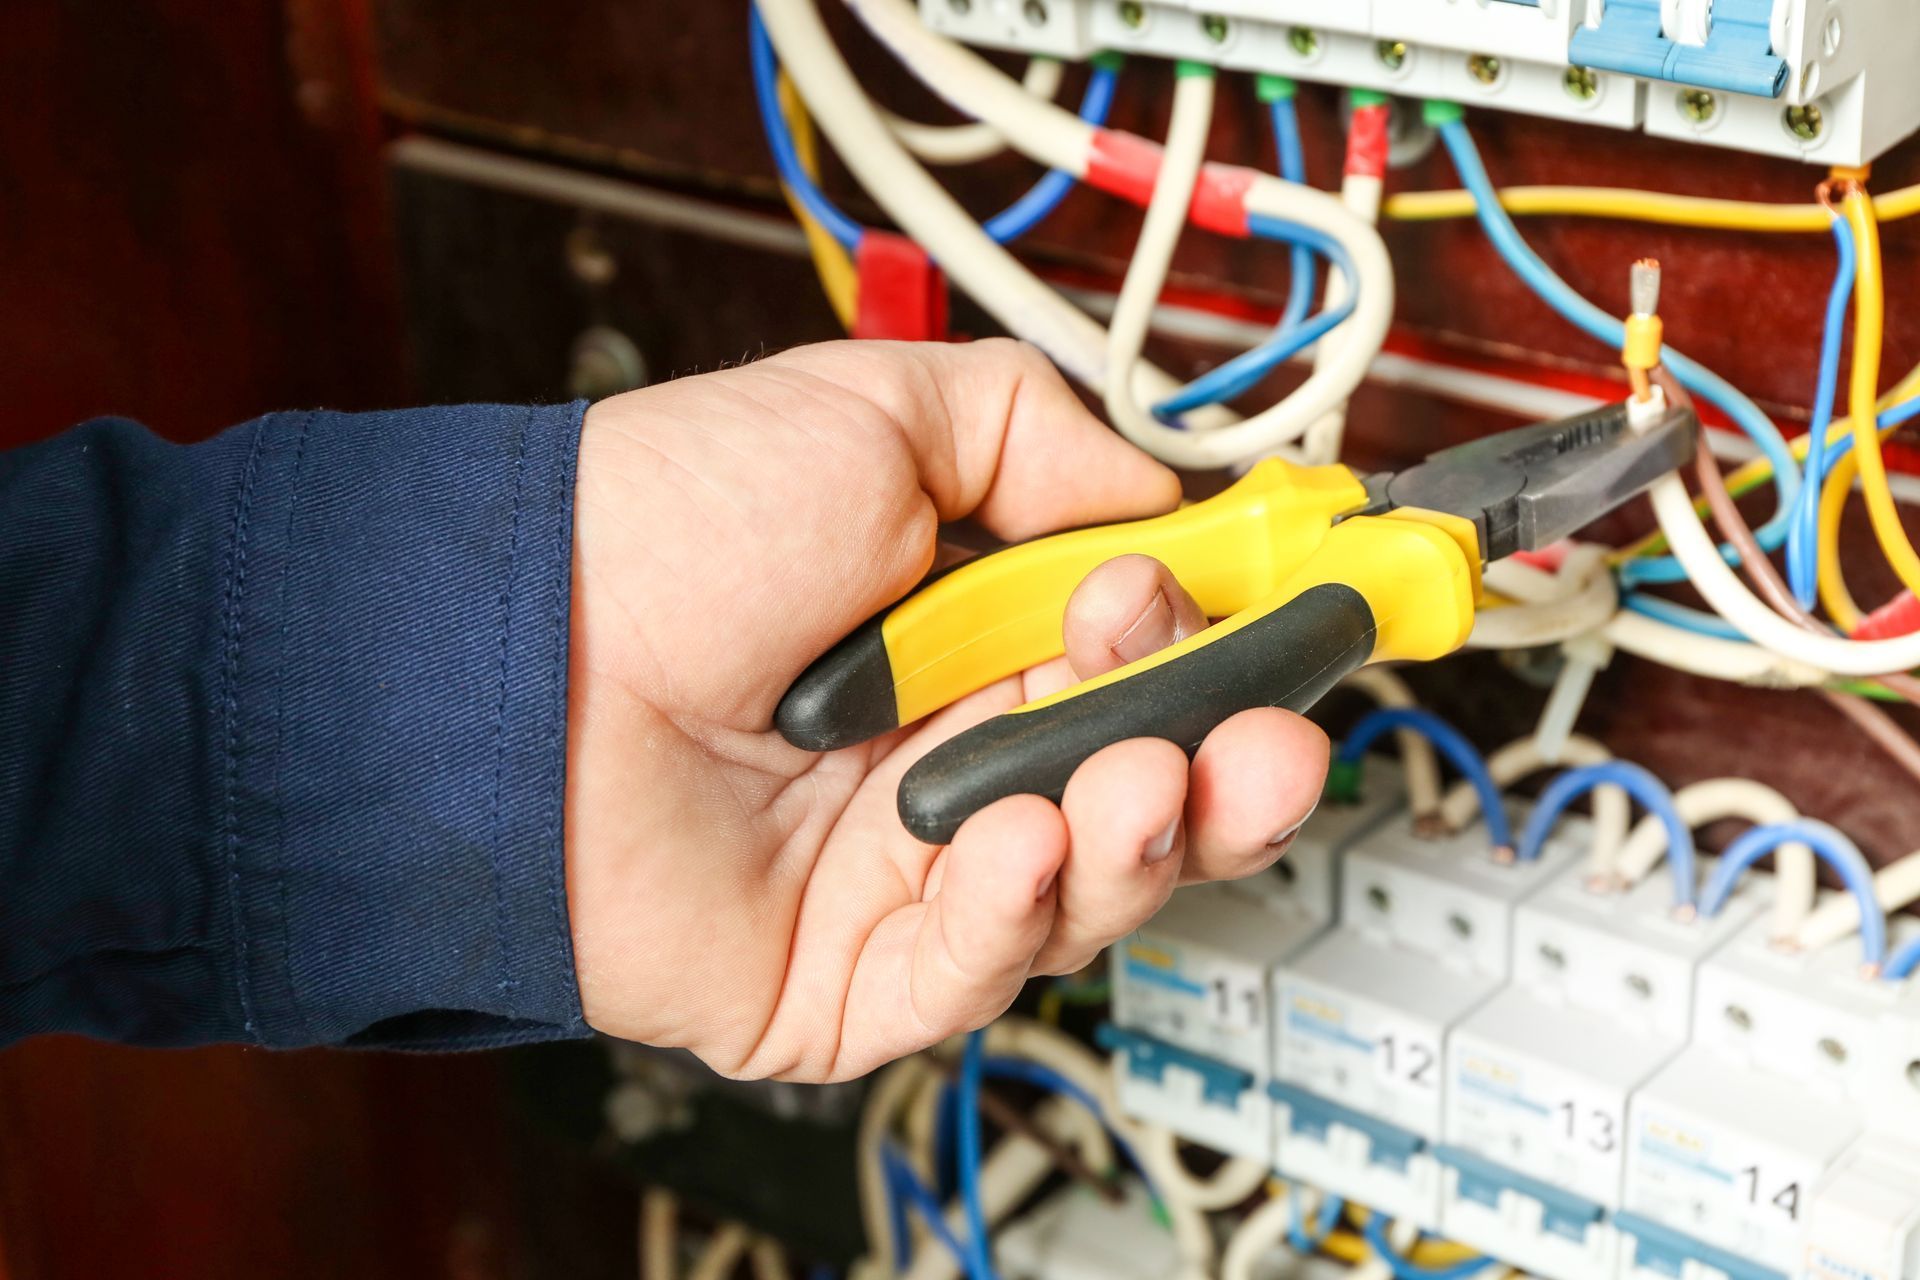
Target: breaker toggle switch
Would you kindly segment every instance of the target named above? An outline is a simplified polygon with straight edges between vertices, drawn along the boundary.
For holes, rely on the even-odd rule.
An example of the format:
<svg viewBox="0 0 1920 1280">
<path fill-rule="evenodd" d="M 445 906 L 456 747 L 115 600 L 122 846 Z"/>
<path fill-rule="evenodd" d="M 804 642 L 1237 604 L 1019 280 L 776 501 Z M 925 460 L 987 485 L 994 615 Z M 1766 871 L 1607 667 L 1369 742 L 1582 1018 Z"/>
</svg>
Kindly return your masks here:
<svg viewBox="0 0 1920 1280">
<path fill-rule="evenodd" d="M 1789 69 L 1785 60 L 1773 51 L 1771 34 L 1772 0 L 1715 0 L 1710 9 L 1679 0 L 1608 0 L 1599 26 L 1579 28 L 1570 42 L 1569 60 L 1578 65 L 1640 77 L 1767 98 L 1779 98 L 1788 83 Z"/>
</svg>

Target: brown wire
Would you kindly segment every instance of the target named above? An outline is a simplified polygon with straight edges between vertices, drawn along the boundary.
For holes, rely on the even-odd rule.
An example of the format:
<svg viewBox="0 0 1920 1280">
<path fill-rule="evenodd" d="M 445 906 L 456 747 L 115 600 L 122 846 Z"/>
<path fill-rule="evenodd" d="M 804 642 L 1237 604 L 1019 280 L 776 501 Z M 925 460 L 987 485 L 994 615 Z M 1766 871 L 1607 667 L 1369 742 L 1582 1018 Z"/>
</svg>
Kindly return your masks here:
<svg viewBox="0 0 1920 1280">
<path fill-rule="evenodd" d="M 1696 475 L 1718 531 L 1739 553 L 1741 565 L 1757 593 L 1781 614 L 1805 630 L 1829 636 L 1833 631 L 1801 606 L 1763 549 L 1730 493 L 1718 464 L 1703 434 L 1696 450 Z M 1870 738 L 1914 778 L 1920 782 L 1920 746 L 1887 713 L 1866 698 L 1836 690 L 1822 689 L 1820 696 Z M 1654 377 L 1675 407 L 1692 407 L 1689 395 L 1664 367 L 1654 372 Z M 1920 690 L 1920 681 L 1905 672 L 1880 677 L 1882 683 L 1912 700 Z"/>
</svg>

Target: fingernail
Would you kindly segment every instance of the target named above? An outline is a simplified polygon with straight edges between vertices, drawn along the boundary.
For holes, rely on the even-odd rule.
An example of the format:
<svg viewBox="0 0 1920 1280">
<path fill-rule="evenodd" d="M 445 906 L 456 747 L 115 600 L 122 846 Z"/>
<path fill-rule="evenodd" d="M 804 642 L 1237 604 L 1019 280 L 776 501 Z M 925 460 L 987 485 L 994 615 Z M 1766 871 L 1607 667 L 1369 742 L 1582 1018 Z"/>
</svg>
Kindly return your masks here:
<svg viewBox="0 0 1920 1280">
<path fill-rule="evenodd" d="M 1297 836 L 1311 818 L 1317 809 L 1317 800 L 1315 808 L 1309 810 L 1308 814 L 1291 827 L 1275 835 L 1268 843 L 1269 848 L 1283 847 L 1290 844 Z"/>
<path fill-rule="evenodd" d="M 1122 663 L 1130 663 L 1147 657 L 1179 639 L 1173 611 L 1164 591 L 1158 591 L 1149 605 L 1109 649 Z"/>
<path fill-rule="evenodd" d="M 1143 861 L 1148 865 L 1155 865 L 1171 855 L 1180 822 L 1176 819 L 1166 829 L 1147 844 L 1143 852 Z"/>
<path fill-rule="evenodd" d="M 1057 880 L 1057 869 L 1045 878 L 1037 888 L 1034 896 L 1036 901 L 1043 900 L 1051 893 Z"/>
</svg>

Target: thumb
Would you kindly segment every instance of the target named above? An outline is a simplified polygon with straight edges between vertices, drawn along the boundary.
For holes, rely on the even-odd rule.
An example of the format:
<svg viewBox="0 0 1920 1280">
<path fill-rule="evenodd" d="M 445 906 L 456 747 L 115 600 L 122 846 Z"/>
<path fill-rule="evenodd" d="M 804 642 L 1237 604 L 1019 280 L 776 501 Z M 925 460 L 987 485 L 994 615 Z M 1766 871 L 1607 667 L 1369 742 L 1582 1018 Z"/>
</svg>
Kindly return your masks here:
<svg viewBox="0 0 1920 1280">
<path fill-rule="evenodd" d="M 1200 632 L 1208 624 L 1204 612 L 1163 563 L 1145 555 L 1128 555 L 1105 562 L 1087 576 L 1069 599 L 1063 625 L 1066 657 L 1077 679 L 1090 679 L 1138 660 Z"/>
</svg>

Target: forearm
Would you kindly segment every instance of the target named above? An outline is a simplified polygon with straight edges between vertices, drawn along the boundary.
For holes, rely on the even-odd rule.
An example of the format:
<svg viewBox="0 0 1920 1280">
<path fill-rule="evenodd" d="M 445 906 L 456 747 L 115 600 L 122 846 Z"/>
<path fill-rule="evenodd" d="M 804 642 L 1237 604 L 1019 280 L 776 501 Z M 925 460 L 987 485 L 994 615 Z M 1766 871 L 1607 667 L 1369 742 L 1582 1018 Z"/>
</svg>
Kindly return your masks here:
<svg viewBox="0 0 1920 1280">
<path fill-rule="evenodd" d="M 0 459 L 0 993 L 0 1040 L 57 1029 L 155 1045 L 234 1039 L 270 1045 L 350 1042 L 469 1045 L 581 1032 L 563 894 L 561 842 L 573 476 L 580 408 L 483 407 L 366 415 L 290 414 L 258 420 L 190 449 L 163 444 L 130 423 L 102 422 Z"/>
</svg>

